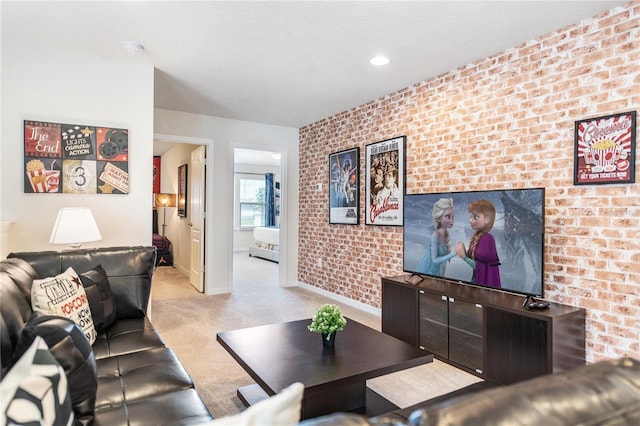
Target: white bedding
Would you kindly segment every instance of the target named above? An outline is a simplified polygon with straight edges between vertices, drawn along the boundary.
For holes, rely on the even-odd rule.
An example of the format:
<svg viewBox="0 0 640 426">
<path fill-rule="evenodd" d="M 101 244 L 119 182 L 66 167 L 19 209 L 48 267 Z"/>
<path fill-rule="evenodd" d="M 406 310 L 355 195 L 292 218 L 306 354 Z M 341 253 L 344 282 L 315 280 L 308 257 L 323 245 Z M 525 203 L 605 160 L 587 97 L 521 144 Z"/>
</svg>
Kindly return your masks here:
<svg viewBox="0 0 640 426">
<path fill-rule="evenodd" d="M 272 245 L 273 246 L 279 246 L 279 228 L 273 227 L 256 227 L 253 231 L 253 237 L 254 241 L 256 241 Z"/>
</svg>

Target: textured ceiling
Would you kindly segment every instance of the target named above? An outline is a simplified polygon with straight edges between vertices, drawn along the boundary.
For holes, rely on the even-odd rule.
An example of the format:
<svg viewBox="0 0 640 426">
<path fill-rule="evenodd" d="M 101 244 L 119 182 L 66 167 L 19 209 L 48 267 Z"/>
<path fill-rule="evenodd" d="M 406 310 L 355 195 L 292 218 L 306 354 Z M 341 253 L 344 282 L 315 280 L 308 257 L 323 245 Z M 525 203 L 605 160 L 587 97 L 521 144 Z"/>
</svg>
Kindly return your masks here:
<svg viewBox="0 0 640 426">
<path fill-rule="evenodd" d="M 299 128 L 303 126 L 533 39 L 557 29 L 626 3 L 622 1 L 409 1 L 283 1 L 90 1 L 4 1 L 0 3 L 2 42 L 32 43 L 98 55 L 109 60 L 137 62 L 155 66 L 155 107 Z M 143 54 L 135 57 L 122 49 L 123 41 L 136 41 L 146 46 Z M 367 62 L 379 52 L 388 55 L 392 61 L 387 67 L 374 67 Z"/>
</svg>

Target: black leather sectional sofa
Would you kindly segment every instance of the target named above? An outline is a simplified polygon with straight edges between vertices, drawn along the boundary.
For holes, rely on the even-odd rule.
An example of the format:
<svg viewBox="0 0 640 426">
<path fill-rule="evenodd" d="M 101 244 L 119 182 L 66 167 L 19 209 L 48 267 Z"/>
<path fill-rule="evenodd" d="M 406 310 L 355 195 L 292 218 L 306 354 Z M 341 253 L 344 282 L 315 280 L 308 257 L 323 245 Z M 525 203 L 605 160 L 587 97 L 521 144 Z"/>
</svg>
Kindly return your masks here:
<svg viewBox="0 0 640 426">
<path fill-rule="evenodd" d="M 147 315 L 152 279 L 156 257 L 156 248 L 140 246 L 74 250 L 61 252 L 13 253 L 0 263 L 0 326 L 2 379 L 4 379 L 14 361 L 14 353 L 27 325 L 31 331 L 42 332 L 42 324 L 35 324 L 31 304 L 31 288 L 34 279 L 55 276 L 71 267 L 79 274 L 91 271 L 98 265 L 102 266 L 107 275 L 115 307 L 115 322 L 98 335 L 91 348 L 83 352 L 81 345 L 88 345 L 87 339 L 73 347 L 73 339 L 68 336 L 50 349 L 67 373 L 69 384 L 84 389 L 78 400 L 72 402 L 76 424 L 119 425 L 202 424 L 213 419 L 197 392 L 191 379 L 171 349 L 166 347 Z M 50 329 L 60 325 L 72 336 L 74 323 L 67 327 L 64 320 L 48 318 L 44 322 Z M 87 395 L 86 389 L 97 389 Z M 74 370 L 83 372 L 74 376 Z"/>
<path fill-rule="evenodd" d="M 208 423 L 212 418 L 185 370 L 171 350 L 166 347 L 147 316 L 156 252 L 154 247 L 116 247 L 58 252 L 14 253 L 0 263 L 0 316 L 1 366 L 3 386 L 27 329 L 51 335 L 50 329 L 60 329 L 63 338 L 49 350 L 66 370 L 70 384 L 82 391 L 72 395 L 75 424 L 116 425 L 189 425 Z M 640 425 L 640 362 L 631 358 L 603 361 L 561 373 L 540 377 L 506 386 L 494 386 L 483 382 L 443 396 L 373 418 L 355 414 L 339 413 L 303 421 L 303 426 L 346 425 L 395 425 L 608 425 Z M 34 279 L 55 276 L 71 267 L 79 274 L 92 271 L 100 264 L 106 273 L 115 305 L 115 322 L 99 335 L 91 347 L 76 324 L 67 319 L 34 317 L 31 305 L 31 288 Z"/>
</svg>

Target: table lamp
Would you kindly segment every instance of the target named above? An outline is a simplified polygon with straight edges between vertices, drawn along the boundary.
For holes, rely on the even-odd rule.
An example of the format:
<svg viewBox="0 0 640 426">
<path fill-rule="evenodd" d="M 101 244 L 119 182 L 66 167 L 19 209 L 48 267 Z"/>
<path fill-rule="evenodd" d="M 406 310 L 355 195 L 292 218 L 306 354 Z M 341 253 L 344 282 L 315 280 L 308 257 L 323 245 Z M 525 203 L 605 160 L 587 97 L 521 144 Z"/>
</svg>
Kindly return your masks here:
<svg viewBox="0 0 640 426">
<path fill-rule="evenodd" d="M 164 211 L 163 217 L 162 232 L 162 236 L 165 237 L 166 219 L 166 207 L 176 207 L 176 194 L 166 193 L 156 193 L 154 199 L 154 207 L 163 207 Z"/>
<path fill-rule="evenodd" d="M 72 207 L 61 208 L 58 213 L 49 241 L 50 244 L 69 244 L 72 248 L 76 249 L 80 247 L 82 243 L 87 242 L 100 241 L 102 237 L 90 208 Z"/>
</svg>

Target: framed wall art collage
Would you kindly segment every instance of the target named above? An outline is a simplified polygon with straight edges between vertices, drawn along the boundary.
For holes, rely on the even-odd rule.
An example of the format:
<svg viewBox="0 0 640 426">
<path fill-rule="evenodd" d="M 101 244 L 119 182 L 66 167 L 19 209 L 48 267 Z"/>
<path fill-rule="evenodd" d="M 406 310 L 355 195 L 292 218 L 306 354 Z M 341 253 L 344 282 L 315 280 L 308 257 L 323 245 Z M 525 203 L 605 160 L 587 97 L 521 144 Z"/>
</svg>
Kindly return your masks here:
<svg viewBox="0 0 640 426">
<path fill-rule="evenodd" d="M 85 124 L 69 124 L 24 120 L 24 193 L 104 194 L 129 194 L 128 130 L 124 129 L 93 126 Z"/>
<path fill-rule="evenodd" d="M 403 226 L 403 207 L 405 183 L 405 154 L 406 136 L 402 136 L 366 145 L 365 224 L 370 225 Z M 360 172 L 359 147 L 329 154 L 329 224 L 359 224 Z"/>
</svg>

